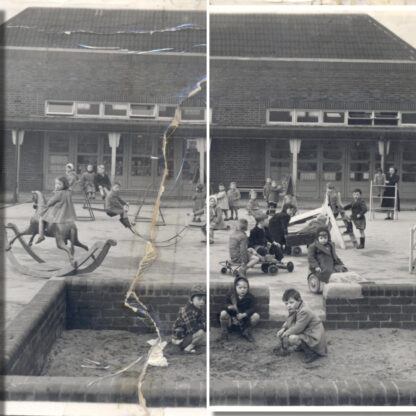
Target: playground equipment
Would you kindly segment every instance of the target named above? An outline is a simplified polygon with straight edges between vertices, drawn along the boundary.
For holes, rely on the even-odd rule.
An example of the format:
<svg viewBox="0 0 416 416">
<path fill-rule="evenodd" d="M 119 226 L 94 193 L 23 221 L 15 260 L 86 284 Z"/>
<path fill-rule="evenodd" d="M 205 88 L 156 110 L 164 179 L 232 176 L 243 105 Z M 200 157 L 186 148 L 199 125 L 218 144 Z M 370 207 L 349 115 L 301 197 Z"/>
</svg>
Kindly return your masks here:
<svg viewBox="0 0 416 416">
<path fill-rule="evenodd" d="M 354 283 L 373 283 L 362 277 L 358 273 L 350 271 L 345 272 L 333 273 L 326 277 L 329 279 L 328 284 L 337 283 L 345 283 L 349 284 Z M 319 279 L 315 273 L 309 273 L 307 277 L 308 287 L 312 293 L 319 294 L 323 292 L 323 289 L 326 283 Z"/>
<path fill-rule="evenodd" d="M 81 256 L 77 258 L 71 263 L 65 266 L 51 265 L 35 253 L 29 245 L 23 240 L 22 235 L 15 224 L 9 223 L 4 229 L 14 231 L 15 237 L 20 243 L 23 248 L 36 263 L 29 266 L 22 264 L 16 257 L 10 244 L 6 241 L 6 256 L 11 263 L 20 273 L 31 276 L 45 278 L 58 277 L 90 273 L 99 267 L 108 253 L 111 247 L 117 245 L 116 241 L 110 239 L 104 242 L 97 242 Z M 7 231 L 5 234 L 7 240 Z"/>
<path fill-rule="evenodd" d="M 393 185 L 380 185 L 374 184 L 372 180 L 370 183 L 370 201 L 369 205 L 370 217 L 371 220 L 375 219 L 375 212 L 382 212 L 384 213 L 389 211 L 393 211 L 393 218 L 398 220 L 398 191 L 397 184 Z M 375 191 L 386 188 L 394 188 L 394 196 L 383 196 L 383 193 L 379 192 L 375 196 Z M 393 209 L 385 208 L 381 207 L 381 201 L 384 199 L 394 199 Z M 378 208 L 375 207 L 374 200 L 379 201 Z"/>
<path fill-rule="evenodd" d="M 413 225 L 410 231 L 410 245 L 409 264 L 409 272 L 412 273 L 416 270 L 416 224 L 414 225 Z"/>
<path fill-rule="evenodd" d="M 279 271 L 279 269 L 286 270 L 290 273 L 294 271 L 294 264 L 290 261 L 286 263 L 277 261 L 273 255 L 269 255 L 264 256 L 265 260 L 259 263 L 261 269 L 263 273 L 267 274 L 276 275 Z M 230 274 L 235 277 L 240 276 L 241 264 L 231 262 L 230 260 L 226 260 L 219 263 L 222 266 L 220 270 L 222 274 Z"/>
<path fill-rule="evenodd" d="M 91 204 L 90 198 L 88 196 L 87 192 L 85 192 L 85 197 L 84 201 L 83 206 L 82 208 L 87 210 L 88 211 L 88 215 L 77 215 L 76 220 L 77 218 L 77 221 L 83 220 L 86 221 L 95 221 L 95 216 L 93 210 L 94 209 Z"/>
</svg>

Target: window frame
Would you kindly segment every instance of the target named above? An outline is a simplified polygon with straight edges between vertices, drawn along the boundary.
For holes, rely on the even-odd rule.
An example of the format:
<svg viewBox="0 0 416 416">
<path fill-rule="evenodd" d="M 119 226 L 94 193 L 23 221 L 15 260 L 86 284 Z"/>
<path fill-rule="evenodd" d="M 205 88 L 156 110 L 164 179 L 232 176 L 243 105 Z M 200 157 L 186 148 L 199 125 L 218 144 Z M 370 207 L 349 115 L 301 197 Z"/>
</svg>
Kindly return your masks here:
<svg viewBox="0 0 416 416">
<path fill-rule="evenodd" d="M 402 115 L 405 114 L 415 114 L 416 116 L 416 111 L 399 111 L 399 121 L 398 126 L 403 127 L 414 127 L 416 126 L 416 122 L 414 123 L 402 123 Z"/>
<path fill-rule="evenodd" d="M 270 108 L 266 110 L 266 125 L 294 125 L 296 117 L 295 116 L 295 109 L 281 108 Z M 290 113 L 292 117 L 292 121 L 288 122 L 278 121 L 270 121 L 270 112 L 272 112 L 273 111 L 288 112 Z"/>
<path fill-rule="evenodd" d="M 79 118 L 102 118 L 104 113 L 104 107 L 103 102 L 89 101 L 76 101 L 74 102 L 75 106 L 74 117 Z M 99 106 L 99 114 L 97 115 L 82 114 L 78 114 L 78 104 L 98 104 Z"/>
<path fill-rule="evenodd" d="M 204 119 L 202 120 L 183 120 L 182 117 L 182 112 L 183 108 L 180 108 L 180 110 L 179 119 L 180 123 L 187 123 L 191 124 L 206 123 L 207 121 L 207 108 L 205 107 L 186 107 L 184 108 L 193 109 L 203 109 L 204 111 Z M 209 110 L 209 122 L 211 122 L 212 118 L 212 112 L 210 108 Z"/>
<path fill-rule="evenodd" d="M 114 102 L 102 102 L 103 110 L 102 114 L 104 119 L 128 119 L 129 117 L 129 113 L 130 103 Z M 126 105 L 126 115 L 106 115 L 105 112 L 105 106 L 107 105 Z"/>
<path fill-rule="evenodd" d="M 156 119 L 159 120 L 171 120 L 174 118 L 177 108 L 178 110 L 178 105 L 172 104 L 157 104 L 157 110 Z M 174 114 L 173 116 L 169 117 L 160 116 L 159 113 L 159 111 L 161 106 L 168 107 L 172 107 L 175 109 Z"/>
<path fill-rule="evenodd" d="M 128 117 L 134 119 L 156 119 L 158 114 L 158 108 L 157 104 L 153 103 L 129 103 L 128 106 Z M 153 106 L 153 114 L 151 115 L 136 115 L 132 114 L 132 106 Z"/>
<path fill-rule="evenodd" d="M 62 116 L 73 117 L 75 112 L 75 101 L 69 100 L 45 100 L 45 115 L 48 116 Z M 72 111 L 71 113 L 61 112 L 54 112 L 48 111 L 48 107 L 51 103 L 57 103 L 57 104 L 61 103 L 65 103 L 67 104 L 72 103 Z"/>
</svg>

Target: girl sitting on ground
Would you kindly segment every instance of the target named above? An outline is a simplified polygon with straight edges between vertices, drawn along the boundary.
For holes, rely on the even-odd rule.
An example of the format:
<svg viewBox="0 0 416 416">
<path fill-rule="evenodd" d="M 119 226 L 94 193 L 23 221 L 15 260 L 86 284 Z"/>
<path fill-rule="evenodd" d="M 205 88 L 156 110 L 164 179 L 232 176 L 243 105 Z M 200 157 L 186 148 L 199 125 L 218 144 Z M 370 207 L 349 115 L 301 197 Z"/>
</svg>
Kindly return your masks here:
<svg viewBox="0 0 416 416">
<path fill-rule="evenodd" d="M 39 214 L 39 236 L 36 242 L 38 244 L 45 240 L 45 229 L 47 225 L 49 227 L 53 224 L 75 223 L 76 217 L 75 211 L 72 200 L 72 194 L 69 188 L 69 183 L 67 177 L 63 176 L 55 179 L 55 187 L 53 196 L 48 200 L 44 208 Z"/>
<path fill-rule="evenodd" d="M 256 312 L 256 299 L 249 290 L 249 283 L 247 278 L 240 276 L 235 278 L 232 290 L 230 292 L 226 297 L 226 303 L 225 307 L 220 313 L 221 335 L 220 340 L 228 340 L 228 332 L 233 326 L 237 328 L 241 331 L 241 335 L 250 342 L 255 342 L 252 333 L 252 328 L 256 326 L 260 319 L 260 315 Z"/>
<path fill-rule="evenodd" d="M 328 283 L 330 277 L 332 273 L 343 272 L 349 271 L 338 256 L 337 256 L 334 243 L 330 239 L 330 234 L 327 227 L 318 228 L 315 241 L 308 247 L 308 260 L 310 272 L 315 274 L 319 280 Z"/>
<path fill-rule="evenodd" d="M 278 340 L 278 344 L 273 351 L 278 355 L 286 355 L 293 351 L 302 351 L 305 353 L 304 362 L 309 363 L 327 354 L 327 345 L 324 327 L 321 320 L 303 301 L 299 292 L 295 289 L 289 289 L 284 292 L 282 299 L 288 311 L 289 316 L 281 328 L 277 333 Z"/>
</svg>

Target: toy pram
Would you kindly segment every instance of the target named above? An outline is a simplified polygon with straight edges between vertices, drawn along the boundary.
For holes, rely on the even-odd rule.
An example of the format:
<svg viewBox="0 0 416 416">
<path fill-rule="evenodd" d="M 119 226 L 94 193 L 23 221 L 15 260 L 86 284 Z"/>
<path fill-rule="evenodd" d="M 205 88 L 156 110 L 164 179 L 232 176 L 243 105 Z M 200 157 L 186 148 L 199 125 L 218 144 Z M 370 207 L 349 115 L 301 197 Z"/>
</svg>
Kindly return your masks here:
<svg viewBox="0 0 416 416">
<path fill-rule="evenodd" d="M 313 243 L 316 237 L 316 232 L 303 232 L 298 232 L 290 233 L 285 236 L 286 244 L 286 252 L 294 256 L 299 256 L 302 254 L 302 250 L 300 246 L 304 245 L 308 246 Z"/>
</svg>

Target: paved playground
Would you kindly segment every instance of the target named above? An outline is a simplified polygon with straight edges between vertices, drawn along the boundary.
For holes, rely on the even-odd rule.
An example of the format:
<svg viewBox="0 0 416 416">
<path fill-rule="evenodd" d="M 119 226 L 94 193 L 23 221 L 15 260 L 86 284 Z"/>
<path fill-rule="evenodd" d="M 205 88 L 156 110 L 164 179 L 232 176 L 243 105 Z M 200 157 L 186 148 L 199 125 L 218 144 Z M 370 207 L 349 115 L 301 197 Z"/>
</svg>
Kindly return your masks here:
<svg viewBox="0 0 416 416">
<path fill-rule="evenodd" d="M 384 213 L 375 213 L 375 220 L 369 220 L 367 213 L 366 247 L 363 251 L 351 248 L 342 250 L 338 248 L 337 253 L 349 270 L 357 272 L 365 279 L 376 282 L 407 283 L 416 283 L 416 273 L 410 274 L 408 270 L 410 229 L 416 222 L 416 211 L 404 211 L 399 213 L 399 221 L 384 221 Z M 293 287 L 300 291 L 304 299 L 316 310 L 320 312 L 320 316 L 324 318 L 324 312 L 322 295 L 312 294 L 309 290 L 307 284 L 308 263 L 306 246 L 302 246 L 302 253 L 301 257 L 286 256 L 283 261 L 292 261 L 296 267 L 292 273 L 282 270 L 275 276 L 263 273 L 258 266 L 248 271 L 247 276 L 252 284 L 267 285 L 270 289 L 270 311 L 271 319 L 282 320 L 286 317 L 287 313 L 281 300 L 284 290 Z M 226 259 L 228 255 L 228 239 L 231 231 L 215 231 L 215 242 L 210 248 L 210 282 L 224 281 L 232 283 L 233 277 L 229 274 L 221 275 L 219 262 Z M 249 230 L 254 226 L 254 220 L 248 217 L 244 209 L 240 209 L 240 216 L 249 219 Z M 227 222 L 232 228 L 236 225 L 235 221 Z M 360 234 L 355 230 L 357 238 Z"/>
<path fill-rule="evenodd" d="M 95 211 L 96 221 L 78 221 L 79 240 L 90 247 L 95 242 L 110 239 L 117 240 L 117 245 L 111 248 L 107 256 L 100 267 L 88 276 L 103 280 L 116 276 L 129 276 L 134 279 L 140 261 L 145 251 L 145 241 L 134 235 L 128 229 L 124 228 L 116 218 L 110 218 L 103 212 Z M 168 284 L 176 282 L 187 282 L 191 283 L 206 282 L 206 253 L 205 244 L 201 243 L 202 233 L 198 228 L 191 227 L 185 231 L 182 239 L 176 244 L 158 249 L 158 259 L 143 277 L 143 281 L 162 281 Z M 45 283 L 45 279 L 22 275 L 14 269 L 6 257 L 5 262 L 5 320 L 7 325 L 33 297 Z M 192 210 L 184 205 L 177 208 L 166 208 L 162 210 L 167 224 L 157 228 L 157 240 L 166 240 L 173 236 L 180 231 L 190 222 L 191 216 L 187 215 Z M 32 205 L 30 202 L 8 207 L 3 210 L 3 217 L 6 224 L 10 222 L 16 224 L 20 230 L 26 228 L 33 213 Z M 33 246 L 34 251 L 41 257 L 49 262 L 65 265 L 69 263 L 66 253 L 56 248 L 55 239 L 47 238 L 42 244 Z M 23 264 L 36 266 L 37 263 L 28 256 L 17 240 L 13 246 L 13 253 Z M 143 235 L 149 236 L 150 222 L 141 221 L 136 224 L 137 231 Z M 152 213 L 152 206 L 145 206 L 141 212 L 141 216 L 150 217 Z M 77 215 L 86 215 L 81 204 L 75 204 Z M 83 253 L 82 249 L 76 248 L 75 257 Z M 131 205 L 129 213 L 134 214 L 136 207 Z M 12 234 L 9 230 L 8 235 L 10 240 Z"/>
</svg>

